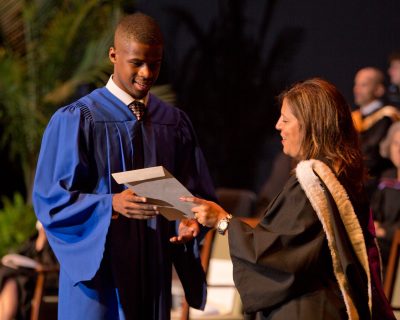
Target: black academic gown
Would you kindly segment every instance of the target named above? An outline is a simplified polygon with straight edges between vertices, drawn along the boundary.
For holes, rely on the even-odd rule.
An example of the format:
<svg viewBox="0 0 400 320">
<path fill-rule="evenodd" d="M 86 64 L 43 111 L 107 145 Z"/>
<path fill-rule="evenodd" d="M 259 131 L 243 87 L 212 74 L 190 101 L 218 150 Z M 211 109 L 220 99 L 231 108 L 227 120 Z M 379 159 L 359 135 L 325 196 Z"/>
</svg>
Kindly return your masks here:
<svg viewBox="0 0 400 320">
<path fill-rule="evenodd" d="M 383 228 L 385 229 L 386 233 L 385 237 L 378 239 L 381 251 L 383 264 L 385 266 L 388 261 L 393 236 L 395 232 L 400 226 L 400 183 L 397 179 L 396 174 L 396 169 L 390 169 L 384 173 L 376 190 L 371 200 L 371 206 L 374 216 L 374 220 L 379 221 Z"/>
<path fill-rule="evenodd" d="M 229 242 L 234 269 L 234 280 L 242 299 L 245 312 L 250 313 L 262 310 L 262 319 L 304 319 L 347 319 L 345 305 L 332 269 L 332 261 L 322 226 L 316 214 L 294 175 L 287 183 L 282 191 L 269 206 L 262 221 L 254 230 L 239 220 L 233 219 L 229 227 Z"/>
<path fill-rule="evenodd" d="M 379 147 L 380 143 L 385 137 L 389 128 L 393 122 L 392 118 L 384 116 L 386 117 L 383 117 L 366 130 L 360 133 L 361 149 L 364 159 L 365 165 L 368 170 L 371 179 L 366 186 L 368 195 L 371 195 L 377 186 L 378 180 L 381 174 L 386 170 L 392 166 L 390 160 L 383 158 L 380 154 Z M 372 114 L 368 116 L 374 116 Z"/>
</svg>

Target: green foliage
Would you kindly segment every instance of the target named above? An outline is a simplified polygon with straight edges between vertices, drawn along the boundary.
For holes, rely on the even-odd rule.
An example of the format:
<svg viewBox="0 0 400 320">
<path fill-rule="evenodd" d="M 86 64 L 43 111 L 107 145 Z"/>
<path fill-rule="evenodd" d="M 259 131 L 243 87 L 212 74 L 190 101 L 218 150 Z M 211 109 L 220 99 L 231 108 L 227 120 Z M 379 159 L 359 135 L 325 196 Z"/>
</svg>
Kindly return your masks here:
<svg viewBox="0 0 400 320">
<path fill-rule="evenodd" d="M 0 256 L 17 249 L 35 232 L 35 226 L 36 218 L 32 206 L 26 204 L 21 194 L 15 193 L 13 199 L 11 200 L 5 197 L 2 198 L 3 207 L 0 211 Z"/>
<path fill-rule="evenodd" d="M 20 6 L 19 30 L 23 30 L 21 38 L 22 44 L 12 44 L 5 33 L 5 45 L 0 48 L 0 125 L 4 127 L 0 142 L 9 147 L 11 159 L 20 159 L 28 195 L 30 194 L 37 157 L 44 128 L 55 110 L 70 101 L 79 86 L 83 84 L 104 84 L 113 67 L 108 59 L 108 48 L 112 44 L 114 27 L 121 14 L 120 7 L 123 1 L 101 0 L 48 0 L 34 1 L 8 0 L 8 3 L 17 3 L 13 8 Z M 0 17 L 6 19 L 6 9 L 13 6 L 3 7 Z"/>
</svg>

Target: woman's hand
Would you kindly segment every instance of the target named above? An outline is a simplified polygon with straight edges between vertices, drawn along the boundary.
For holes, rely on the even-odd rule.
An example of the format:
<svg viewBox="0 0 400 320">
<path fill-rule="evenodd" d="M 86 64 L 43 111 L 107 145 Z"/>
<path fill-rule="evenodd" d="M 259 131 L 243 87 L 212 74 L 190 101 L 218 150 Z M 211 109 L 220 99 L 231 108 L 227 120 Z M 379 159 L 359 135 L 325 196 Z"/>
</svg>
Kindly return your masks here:
<svg viewBox="0 0 400 320">
<path fill-rule="evenodd" d="M 204 226 L 211 227 L 216 227 L 218 223 L 221 219 L 226 218 L 228 214 L 224 209 L 214 202 L 194 197 L 181 197 L 180 200 L 186 202 L 191 202 L 198 205 L 190 209 L 194 214 L 195 218 L 198 222 Z"/>
</svg>

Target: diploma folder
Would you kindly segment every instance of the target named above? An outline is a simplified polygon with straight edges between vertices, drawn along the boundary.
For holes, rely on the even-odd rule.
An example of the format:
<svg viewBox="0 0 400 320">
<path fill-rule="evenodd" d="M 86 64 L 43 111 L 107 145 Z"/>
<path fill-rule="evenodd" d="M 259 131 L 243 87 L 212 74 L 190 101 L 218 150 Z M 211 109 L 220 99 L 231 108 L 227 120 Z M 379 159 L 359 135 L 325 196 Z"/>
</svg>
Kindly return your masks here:
<svg viewBox="0 0 400 320">
<path fill-rule="evenodd" d="M 159 211 L 166 219 L 171 220 L 190 219 L 195 218 L 190 208 L 194 207 L 194 203 L 184 202 L 178 199 L 182 196 L 193 196 L 177 179 L 162 166 L 153 167 L 115 173 L 111 174 L 118 184 L 124 184 L 129 188 L 133 190 L 136 195 L 147 198 L 147 203 L 150 204 L 157 205 Z"/>
</svg>

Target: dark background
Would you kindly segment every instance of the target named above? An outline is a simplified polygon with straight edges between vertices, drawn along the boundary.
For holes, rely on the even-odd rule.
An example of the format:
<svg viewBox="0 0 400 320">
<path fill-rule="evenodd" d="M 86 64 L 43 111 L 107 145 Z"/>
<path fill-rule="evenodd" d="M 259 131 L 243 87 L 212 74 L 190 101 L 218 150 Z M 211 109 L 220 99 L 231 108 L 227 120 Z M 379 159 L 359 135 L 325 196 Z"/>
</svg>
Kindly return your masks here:
<svg viewBox="0 0 400 320">
<path fill-rule="evenodd" d="M 388 66 L 387 59 L 390 52 L 400 47 L 400 0 L 342 0 L 328 1 L 306 0 L 255 1 L 245 0 L 136 0 L 136 7 L 157 19 L 162 27 L 166 42 L 165 59 L 159 83 L 171 83 L 177 95 L 177 106 L 186 111 L 192 120 L 210 168 L 216 186 L 247 188 L 258 192 L 262 184 L 270 175 L 271 162 L 281 146 L 274 126 L 279 114 L 276 96 L 289 85 L 296 81 L 312 77 L 322 77 L 334 83 L 352 105 L 352 88 L 354 75 L 358 69 L 367 66 L 375 66 L 386 72 Z M 7 160 L 7 150 L 2 150 L 0 194 L 11 194 L 16 190 L 23 191 L 19 167 Z"/>
<path fill-rule="evenodd" d="M 351 105 L 353 80 L 356 70 L 366 66 L 375 66 L 386 72 L 388 66 L 387 59 L 390 52 L 400 47 L 400 1 L 392 0 L 346 0 L 328 1 L 306 0 L 301 1 L 289 0 L 272 1 L 208 0 L 143 0 L 137 2 L 139 9 L 153 16 L 160 22 L 166 38 L 166 60 L 167 78 L 173 84 L 178 96 L 178 106 L 188 113 L 193 122 L 217 186 L 241 187 L 259 191 L 262 183 L 269 177 L 272 158 L 281 147 L 274 126 L 279 114 L 279 107 L 274 98 L 284 89 L 293 82 L 311 77 L 322 77 L 336 84 Z"/>
</svg>

